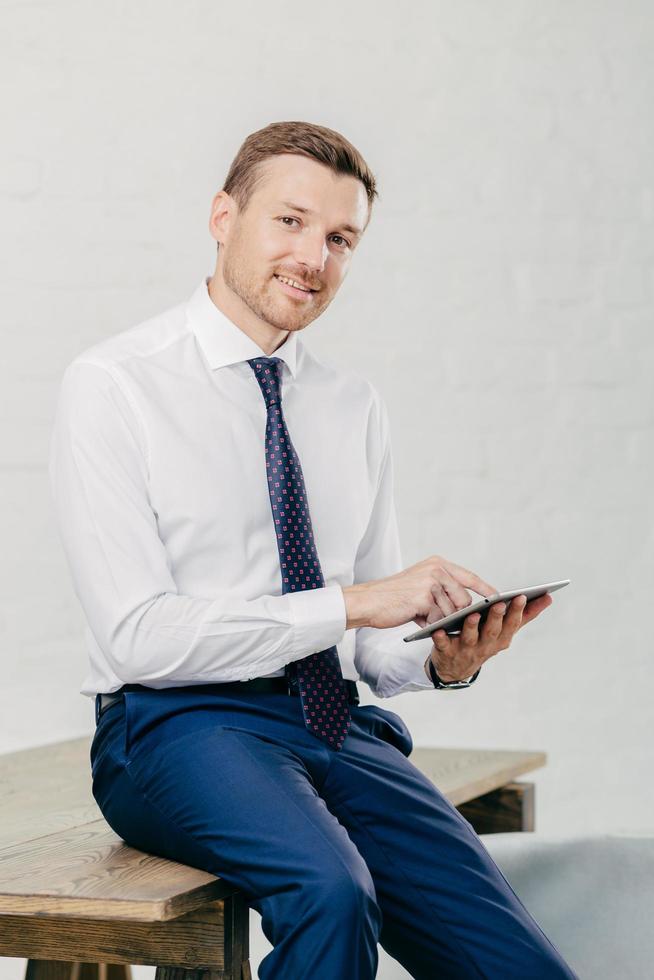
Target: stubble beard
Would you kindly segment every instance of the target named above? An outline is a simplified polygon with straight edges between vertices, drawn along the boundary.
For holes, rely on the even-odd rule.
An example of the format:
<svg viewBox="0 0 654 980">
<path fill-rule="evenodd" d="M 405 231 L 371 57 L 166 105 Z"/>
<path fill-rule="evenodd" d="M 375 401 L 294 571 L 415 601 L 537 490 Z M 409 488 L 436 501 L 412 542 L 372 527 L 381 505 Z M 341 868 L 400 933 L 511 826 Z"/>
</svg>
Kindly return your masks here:
<svg viewBox="0 0 654 980">
<path fill-rule="evenodd" d="M 301 330 L 314 320 L 325 307 L 314 298 L 309 308 L 304 312 L 299 306 L 295 312 L 292 308 L 293 302 L 285 297 L 274 280 L 272 274 L 267 282 L 258 287 L 253 279 L 241 271 L 243 267 L 236 256 L 232 261 L 225 255 L 222 273 L 225 284 L 255 315 L 277 329 L 282 330 Z M 280 293 L 279 298 L 272 295 L 276 290 Z"/>
</svg>

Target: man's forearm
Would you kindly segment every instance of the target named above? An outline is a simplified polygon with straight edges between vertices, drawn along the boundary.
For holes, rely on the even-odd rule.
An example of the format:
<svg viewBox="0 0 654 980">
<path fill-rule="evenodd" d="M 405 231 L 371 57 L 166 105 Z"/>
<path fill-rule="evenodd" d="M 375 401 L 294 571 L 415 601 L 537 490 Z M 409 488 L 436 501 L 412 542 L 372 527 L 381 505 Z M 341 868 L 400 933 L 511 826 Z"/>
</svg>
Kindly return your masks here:
<svg viewBox="0 0 654 980">
<path fill-rule="evenodd" d="M 366 582 L 353 586 L 342 588 L 346 609 L 346 630 L 369 625 L 370 619 L 370 602 Z M 426 658 L 423 666 L 426 677 L 432 681 L 428 666 L 430 657 Z"/>
<path fill-rule="evenodd" d="M 367 592 L 366 583 L 360 584 L 342 588 L 346 609 L 346 630 L 353 628 L 368 626 L 370 623 L 369 602 L 367 598 Z"/>
</svg>

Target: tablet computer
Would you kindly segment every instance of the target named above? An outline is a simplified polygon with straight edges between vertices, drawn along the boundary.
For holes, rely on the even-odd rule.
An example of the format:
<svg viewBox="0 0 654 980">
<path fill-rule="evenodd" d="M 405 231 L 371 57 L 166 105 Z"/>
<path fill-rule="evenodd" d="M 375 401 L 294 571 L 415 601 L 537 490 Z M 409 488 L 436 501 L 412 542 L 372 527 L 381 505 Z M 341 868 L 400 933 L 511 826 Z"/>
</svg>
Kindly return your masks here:
<svg viewBox="0 0 654 980">
<path fill-rule="evenodd" d="M 458 635 L 467 616 L 479 611 L 480 617 L 478 628 L 484 622 L 491 606 L 502 601 L 508 602 L 519 595 L 526 595 L 528 601 L 567 586 L 572 581 L 570 579 L 498 593 L 475 602 L 403 638 L 405 642 L 417 640 L 431 636 L 436 630 L 444 629 L 448 635 Z"/>
</svg>

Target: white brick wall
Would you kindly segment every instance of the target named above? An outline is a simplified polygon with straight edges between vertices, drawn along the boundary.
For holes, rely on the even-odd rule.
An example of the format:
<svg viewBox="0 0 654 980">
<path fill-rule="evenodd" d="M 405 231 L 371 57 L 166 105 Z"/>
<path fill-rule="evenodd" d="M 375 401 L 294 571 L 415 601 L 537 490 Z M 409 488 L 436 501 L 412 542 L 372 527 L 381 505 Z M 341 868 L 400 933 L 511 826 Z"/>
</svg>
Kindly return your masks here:
<svg viewBox="0 0 654 980">
<path fill-rule="evenodd" d="M 649 598 L 653 580 L 654 183 L 652 122 L 654 16 L 648 2 L 447 2 L 334 4 L 311 9 L 295 3 L 225 5 L 204 0 L 101 3 L 1 1 L 0 61 L 4 145 L 0 198 L 3 227 L 0 284 L 3 312 L 0 418 L 0 526 L 4 548 L 0 602 L 4 681 L 0 695 L 0 751 L 91 733 L 93 705 L 77 693 L 85 668 L 81 617 L 53 525 L 46 478 L 47 445 L 59 378 L 66 364 L 84 347 L 182 299 L 213 266 L 213 246 L 206 229 L 210 202 L 244 136 L 275 119 L 310 119 L 339 129 L 360 148 L 379 177 L 381 200 L 340 296 L 305 336 L 317 353 L 367 374 L 386 396 L 393 424 L 398 510 L 406 565 L 437 552 L 468 566 L 504 588 L 569 576 L 574 582 L 508 652 L 486 665 L 474 689 L 453 695 L 407 694 L 386 704 L 406 717 L 417 744 L 523 747 L 547 750 L 550 764 L 537 777 L 540 830 L 652 830 L 651 667 Z M 0 962 L 0 980 L 21 976 L 22 963 Z M 400 977 L 399 967 L 384 961 L 379 977 Z"/>
</svg>

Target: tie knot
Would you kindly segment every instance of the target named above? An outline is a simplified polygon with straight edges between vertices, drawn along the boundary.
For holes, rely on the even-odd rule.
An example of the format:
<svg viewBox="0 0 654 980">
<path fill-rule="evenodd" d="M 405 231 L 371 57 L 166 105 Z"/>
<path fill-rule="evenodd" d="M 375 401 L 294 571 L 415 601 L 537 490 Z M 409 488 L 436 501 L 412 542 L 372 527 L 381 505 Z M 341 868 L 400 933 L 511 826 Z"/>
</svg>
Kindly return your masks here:
<svg viewBox="0 0 654 980">
<path fill-rule="evenodd" d="M 281 404 L 281 359 L 277 357 L 261 357 L 247 360 L 253 370 L 261 389 L 267 409 L 276 404 Z"/>
</svg>

